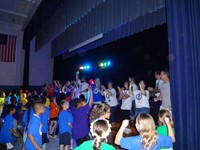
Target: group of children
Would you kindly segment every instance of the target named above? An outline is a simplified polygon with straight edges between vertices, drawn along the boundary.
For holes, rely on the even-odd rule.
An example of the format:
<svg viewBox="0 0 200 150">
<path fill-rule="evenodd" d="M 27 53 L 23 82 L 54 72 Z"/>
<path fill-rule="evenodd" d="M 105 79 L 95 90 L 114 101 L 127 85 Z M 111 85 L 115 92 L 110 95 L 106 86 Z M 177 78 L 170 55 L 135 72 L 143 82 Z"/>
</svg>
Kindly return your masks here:
<svg viewBox="0 0 200 150">
<path fill-rule="evenodd" d="M 149 104 L 147 105 L 149 97 L 148 90 L 145 90 L 145 84 L 142 80 L 137 88 L 133 78 L 129 78 L 129 82 L 126 82 L 123 88 L 118 87 L 119 97 L 117 97 L 117 93 L 113 86 L 113 82 L 108 82 L 108 89 L 100 85 L 100 81 L 97 77 L 92 87 L 88 86 L 84 78 L 80 81 L 78 78 L 78 73 L 76 77 L 79 81 L 80 87 L 76 95 L 66 94 L 70 92 L 70 83 L 65 84 L 63 87 L 59 87 L 57 92 L 52 93 L 52 86 L 45 84 L 42 94 L 40 96 L 34 96 L 30 97 L 26 100 L 25 96 L 21 97 L 23 104 L 22 104 L 26 109 L 22 110 L 23 114 L 21 119 L 17 120 L 24 126 L 23 140 L 24 144 L 21 149 L 30 150 L 38 150 L 46 148 L 46 143 L 48 143 L 50 138 L 56 139 L 59 134 L 59 140 L 60 150 L 66 150 L 71 149 L 80 150 L 84 149 L 88 150 L 92 149 L 99 150 L 110 150 L 115 149 L 113 145 L 109 145 L 107 138 L 108 137 L 112 127 L 112 123 L 116 121 L 115 115 L 118 104 L 118 99 L 121 99 L 120 115 L 120 121 L 123 121 L 121 127 L 118 132 L 115 139 L 115 144 L 127 149 L 161 149 L 172 149 L 173 145 L 172 144 L 175 140 L 172 117 L 171 112 L 165 109 L 160 110 L 158 115 L 160 125 L 157 129 L 153 119 L 149 114 Z M 8 150 L 13 148 L 13 136 L 20 137 L 19 133 L 16 130 L 16 123 L 14 123 L 16 119 L 12 115 L 16 113 L 16 104 L 13 103 L 6 105 L 7 114 L 4 119 L 3 123 L 0 130 L 0 139 L 1 147 L 5 146 Z M 136 121 L 135 127 L 140 135 L 135 137 L 123 138 L 124 131 L 128 124 L 131 113 L 133 97 L 140 107 L 136 107 L 136 114 L 134 118 Z M 55 94 L 60 90 L 66 93 Z M 101 102 L 103 101 L 102 96 L 105 96 L 105 103 Z M 58 87 L 59 83 L 56 81 L 54 84 Z"/>
</svg>

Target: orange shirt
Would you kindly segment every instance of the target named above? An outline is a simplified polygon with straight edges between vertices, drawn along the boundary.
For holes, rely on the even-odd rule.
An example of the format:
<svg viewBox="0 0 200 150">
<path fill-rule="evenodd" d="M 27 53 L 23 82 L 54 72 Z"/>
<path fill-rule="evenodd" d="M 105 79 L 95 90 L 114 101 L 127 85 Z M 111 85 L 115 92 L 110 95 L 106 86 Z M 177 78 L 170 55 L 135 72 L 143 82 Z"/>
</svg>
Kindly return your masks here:
<svg viewBox="0 0 200 150">
<path fill-rule="evenodd" d="M 58 117 L 59 110 L 57 105 L 53 102 L 50 102 L 50 118 L 54 118 Z"/>
</svg>

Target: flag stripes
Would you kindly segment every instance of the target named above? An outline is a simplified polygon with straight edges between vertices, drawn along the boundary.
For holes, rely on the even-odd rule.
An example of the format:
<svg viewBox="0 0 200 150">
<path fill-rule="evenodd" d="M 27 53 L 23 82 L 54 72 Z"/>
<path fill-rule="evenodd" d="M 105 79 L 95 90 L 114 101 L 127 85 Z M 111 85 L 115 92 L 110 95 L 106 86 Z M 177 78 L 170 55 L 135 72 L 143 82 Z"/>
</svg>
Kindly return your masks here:
<svg viewBox="0 0 200 150">
<path fill-rule="evenodd" d="M 0 62 L 15 62 L 16 60 L 16 44 L 17 36 L 13 35 L 6 35 L 6 36 L 2 34 L 0 35 L 1 37 L 0 39 L 3 41 L 0 41 Z"/>
</svg>

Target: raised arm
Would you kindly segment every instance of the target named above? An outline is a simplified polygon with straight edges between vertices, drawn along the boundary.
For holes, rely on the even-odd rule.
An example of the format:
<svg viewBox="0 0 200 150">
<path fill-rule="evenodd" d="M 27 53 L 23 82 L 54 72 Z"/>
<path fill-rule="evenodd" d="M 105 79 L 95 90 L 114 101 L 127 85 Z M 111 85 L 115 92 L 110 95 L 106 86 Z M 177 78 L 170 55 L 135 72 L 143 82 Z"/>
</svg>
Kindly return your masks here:
<svg viewBox="0 0 200 150">
<path fill-rule="evenodd" d="M 115 140 L 116 141 L 114 141 L 116 145 L 120 145 L 120 141 L 123 136 L 124 129 L 128 126 L 129 122 L 129 120 L 125 119 L 127 120 L 123 120 L 122 124 L 116 135 Z"/>
<path fill-rule="evenodd" d="M 90 96 L 89 105 L 91 108 L 93 104 L 93 94 L 91 86 L 90 88 L 89 86 L 88 91 L 90 92 Z"/>
<path fill-rule="evenodd" d="M 165 117 L 164 120 L 167 126 L 168 132 L 168 136 L 171 136 L 173 144 L 175 141 L 176 141 L 174 133 L 172 128 L 168 117 Z"/>
</svg>

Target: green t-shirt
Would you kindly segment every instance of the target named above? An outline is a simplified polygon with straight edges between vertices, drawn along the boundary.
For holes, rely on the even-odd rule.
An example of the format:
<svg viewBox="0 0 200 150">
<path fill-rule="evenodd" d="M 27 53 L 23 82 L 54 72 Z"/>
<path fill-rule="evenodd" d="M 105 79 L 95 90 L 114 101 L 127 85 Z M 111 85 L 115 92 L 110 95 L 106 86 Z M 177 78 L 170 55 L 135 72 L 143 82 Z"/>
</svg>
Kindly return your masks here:
<svg viewBox="0 0 200 150">
<path fill-rule="evenodd" d="M 166 125 L 162 125 L 162 126 L 157 127 L 157 133 L 161 135 L 168 136 L 168 130 Z M 171 148 L 166 148 L 164 149 L 165 148 L 159 150 L 171 150 Z M 175 132 L 173 127 L 173 129 L 174 134 Z"/>
<path fill-rule="evenodd" d="M 74 149 L 75 150 L 93 150 L 93 141 L 91 140 L 89 141 L 87 141 L 83 143 L 79 146 Z M 103 143 L 100 148 L 100 150 L 114 150 L 116 149 L 112 146 L 108 144 L 104 143 Z"/>
</svg>

